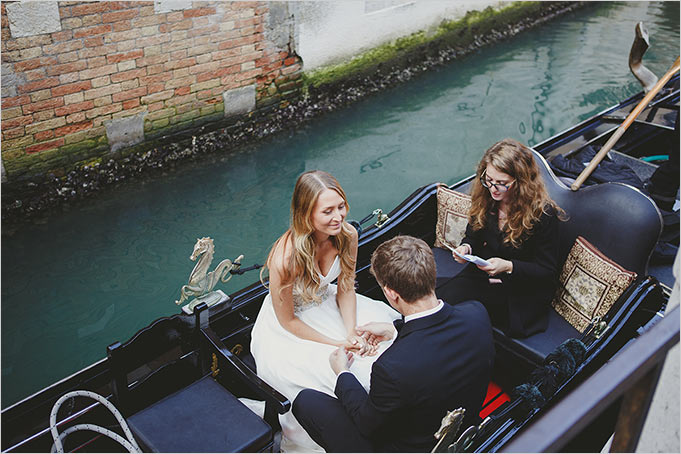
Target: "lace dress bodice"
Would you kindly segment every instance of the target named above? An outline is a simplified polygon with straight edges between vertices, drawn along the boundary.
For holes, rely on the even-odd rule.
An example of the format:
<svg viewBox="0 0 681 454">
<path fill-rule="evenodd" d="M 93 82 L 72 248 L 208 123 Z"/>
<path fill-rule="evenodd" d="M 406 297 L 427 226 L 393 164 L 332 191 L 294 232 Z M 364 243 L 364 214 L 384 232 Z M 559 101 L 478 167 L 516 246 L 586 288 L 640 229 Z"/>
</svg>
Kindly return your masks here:
<svg viewBox="0 0 681 454">
<path fill-rule="evenodd" d="M 330 283 L 340 275 L 340 263 L 339 256 L 336 256 L 329 271 L 326 276 L 319 273 L 321 279 L 319 288 L 317 292 L 318 300 L 320 302 L 312 301 L 305 301 L 300 294 L 296 290 L 294 285 L 293 293 L 294 313 L 297 314 L 313 306 L 317 306 L 329 296 L 330 290 Z M 335 286 L 333 286 L 333 290 L 335 290 Z"/>
</svg>

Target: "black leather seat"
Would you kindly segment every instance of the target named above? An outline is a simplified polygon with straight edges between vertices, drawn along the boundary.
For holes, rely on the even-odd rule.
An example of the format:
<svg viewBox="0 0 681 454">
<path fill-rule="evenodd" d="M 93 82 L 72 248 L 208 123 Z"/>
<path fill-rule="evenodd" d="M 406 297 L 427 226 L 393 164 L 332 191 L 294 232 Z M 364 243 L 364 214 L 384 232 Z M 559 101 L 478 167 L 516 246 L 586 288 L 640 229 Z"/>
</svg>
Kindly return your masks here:
<svg viewBox="0 0 681 454">
<path fill-rule="evenodd" d="M 465 266 L 465 264 L 461 264 L 452 259 L 452 254 L 449 250 L 437 247 L 433 247 L 432 249 L 436 263 L 436 269 L 437 273 L 436 278 L 436 288 L 438 288 L 460 272 Z"/>
<path fill-rule="evenodd" d="M 636 188 L 620 183 L 608 183 L 584 187 L 574 192 L 555 176 L 545 159 L 535 151 L 535 158 L 538 163 L 548 191 L 553 200 L 567 212 L 570 217 L 569 221 L 560 223 L 560 261 L 564 262 L 577 236 L 581 235 L 600 250 L 604 254 L 621 266 L 642 276 L 647 274 L 648 261 L 662 231 L 663 224 L 661 214 L 653 201 Z"/>
<path fill-rule="evenodd" d="M 181 314 L 159 319 L 124 343 L 115 342 L 106 349 L 113 379 L 112 384 L 115 403 L 125 418 L 130 428 L 144 450 L 155 452 L 250 452 L 271 450 L 273 443 L 273 433 L 270 426 L 241 402 L 223 385 L 223 381 L 245 381 L 248 387 L 254 389 L 266 399 L 276 399 L 283 413 L 291 404 L 282 396 L 255 377 L 250 377 L 239 369 L 240 363 L 234 359 L 208 325 L 206 305 L 195 308 L 195 318 Z M 211 364 L 218 366 L 220 375 L 215 379 L 209 369 Z"/>
<path fill-rule="evenodd" d="M 214 379 L 210 375 L 206 375 L 195 382 L 127 418 L 127 423 L 135 435 L 146 449 L 153 452 L 247 452 L 260 451 L 272 445 L 272 431 L 268 425 Z"/>
<path fill-rule="evenodd" d="M 559 255 L 560 263 L 564 263 L 577 236 L 582 236 L 595 246 L 605 255 L 628 270 L 635 271 L 641 278 L 647 274 L 648 261 L 661 233 L 663 225 L 661 215 L 654 202 L 638 190 L 630 186 L 618 183 L 608 183 L 586 187 L 574 192 L 556 177 L 543 157 L 534 152 L 549 194 L 557 204 L 567 212 L 569 219 L 565 222 L 561 222 L 559 227 L 560 243 Z M 562 342 L 570 338 L 578 338 L 582 335 L 551 307 L 550 309 L 548 330 L 523 339 L 514 339 L 494 327 L 494 335 L 497 346 L 507 350 L 537 365 Z M 438 248 L 433 248 L 438 270 L 437 285 L 441 285 L 459 272 L 464 267 L 453 260 L 449 251 Z"/>
</svg>

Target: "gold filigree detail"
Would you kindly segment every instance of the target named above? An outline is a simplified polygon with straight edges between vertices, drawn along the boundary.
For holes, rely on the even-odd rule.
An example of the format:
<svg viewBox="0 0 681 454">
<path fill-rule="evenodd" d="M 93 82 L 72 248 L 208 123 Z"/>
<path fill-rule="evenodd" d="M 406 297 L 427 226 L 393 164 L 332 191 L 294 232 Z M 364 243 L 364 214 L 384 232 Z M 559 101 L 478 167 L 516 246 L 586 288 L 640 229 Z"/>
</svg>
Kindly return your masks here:
<svg viewBox="0 0 681 454">
<path fill-rule="evenodd" d="M 215 353 L 212 354 L 211 374 L 214 379 L 218 375 L 220 371 L 218 367 L 218 359 Z"/>
</svg>

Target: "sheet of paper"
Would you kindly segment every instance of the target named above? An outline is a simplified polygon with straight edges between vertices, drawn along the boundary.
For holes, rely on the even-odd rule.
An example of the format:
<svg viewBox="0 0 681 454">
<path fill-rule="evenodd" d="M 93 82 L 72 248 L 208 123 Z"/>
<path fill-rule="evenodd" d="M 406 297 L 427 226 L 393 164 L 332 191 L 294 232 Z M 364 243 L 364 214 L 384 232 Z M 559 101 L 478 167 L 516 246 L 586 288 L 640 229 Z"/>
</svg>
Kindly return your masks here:
<svg viewBox="0 0 681 454">
<path fill-rule="evenodd" d="M 453 248 L 449 245 L 445 244 L 451 251 L 459 257 L 469 262 L 471 262 L 477 265 L 482 266 L 489 266 L 490 264 L 489 262 L 477 256 L 469 254 L 465 254 L 463 255 L 459 253 Z"/>
</svg>

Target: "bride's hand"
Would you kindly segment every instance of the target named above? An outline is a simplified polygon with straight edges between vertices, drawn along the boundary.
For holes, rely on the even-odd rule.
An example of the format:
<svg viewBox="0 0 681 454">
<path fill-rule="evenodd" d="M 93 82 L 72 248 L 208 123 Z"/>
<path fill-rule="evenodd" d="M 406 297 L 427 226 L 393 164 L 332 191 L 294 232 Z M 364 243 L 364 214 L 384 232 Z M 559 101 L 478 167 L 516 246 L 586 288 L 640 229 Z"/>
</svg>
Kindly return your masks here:
<svg viewBox="0 0 681 454">
<path fill-rule="evenodd" d="M 354 351 L 361 356 L 374 356 L 377 352 L 377 346 L 370 343 L 364 337 L 357 334 L 350 334 L 346 340 L 346 349 L 350 351 Z"/>
</svg>

